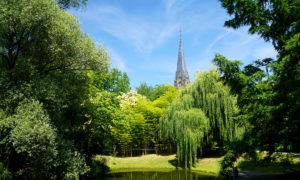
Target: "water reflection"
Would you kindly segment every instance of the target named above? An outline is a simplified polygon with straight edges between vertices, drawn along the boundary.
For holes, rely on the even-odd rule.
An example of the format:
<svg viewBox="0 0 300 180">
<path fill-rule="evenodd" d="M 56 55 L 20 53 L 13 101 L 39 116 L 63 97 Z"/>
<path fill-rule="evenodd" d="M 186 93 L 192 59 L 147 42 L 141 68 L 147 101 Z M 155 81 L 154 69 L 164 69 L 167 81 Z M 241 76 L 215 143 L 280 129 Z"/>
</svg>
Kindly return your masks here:
<svg viewBox="0 0 300 180">
<path fill-rule="evenodd" d="M 186 170 L 175 170 L 177 171 L 159 172 L 161 171 L 145 172 L 141 171 L 135 172 L 112 173 L 108 175 L 99 177 L 96 179 L 107 180 L 213 180 L 226 179 L 225 177 L 221 176 L 222 177 L 217 177 L 213 175 L 202 173 L 197 172 L 193 172 Z M 300 176 L 300 172 L 296 172 L 285 174 L 276 174 L 270 175 L 266 174 L 262 175 L 257 175 L 249 173 L 243 172 L 239 177 L 235 178 L 232 179 L 235 180 L 246 179 L 259 180 L 280 180 L 284 179 L 291 180 L 298 180 Z"/>
</svg>

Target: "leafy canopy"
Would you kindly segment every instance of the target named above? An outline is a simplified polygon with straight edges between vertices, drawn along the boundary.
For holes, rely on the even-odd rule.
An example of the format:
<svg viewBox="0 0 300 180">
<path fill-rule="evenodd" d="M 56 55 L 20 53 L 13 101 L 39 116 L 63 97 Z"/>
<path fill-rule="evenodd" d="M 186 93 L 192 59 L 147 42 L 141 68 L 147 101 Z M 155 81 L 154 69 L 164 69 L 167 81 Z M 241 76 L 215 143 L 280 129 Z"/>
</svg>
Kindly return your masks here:
<svg viewBox="0 0 300 180">
<path fill-rule="evenodd" d="M 234 0 L 220 0 L 223 6 L 233 18 L 225 22 L 225 26 L 234 28 L 238 28 L 242 26 L 248 26 L 251 34 L 257 33 L 267 41 L 271 41 L 278 52 L 277 58 L 272 64 L 269 58 L 255 64 L 265 66 L 266 70 L 260 74 L 267 73 L 268 81 L 264 82 L 257 80 L 258 84 L 254 86 L 247 92 L 239 94 L 251 94 L 251 91 L 256 90 L 253 97 L 263 97 L 263 103 L 258 103 L 259 107 L 264 107 L 268 115 L 266 118 L 261 117 L 262 124 L 266 124 L 270 127 L 274 127 L 274 131 L 269 132 L 270 138 L 267 142 L 258 138 L 256 140 L 262 144 L 268 144 L 268 148 L 272 153 L 277 147 L 281 147 L 286 151 L 300 151 L 299 129 L 300 121 L 297 115 L 300 109 L 300 60 L 299 46 L 300 34 L 300 1 L 298 0 Z M 257 72 L 252 75 L 244 73 L 234 78 L 238 85 L 242 83 L 238 78 L 244 76 L 242 79 L 252 78 L 255 75 L 262 76 Z M 274 72 L 271 77 L 268 71 L 270 69 Z M 243 83 L 242 87 L 247 87 L 249 83 Z M 272 135 L 277 135 L 277 137 L 271 140 Z M 222 67 L 218 64 L 220 71 Z M 244 105 L 249 103 L 244 101 Z M 262 112 L 257 115 L 262 116 Z M 258 129 L 262 126 L 257 126 Z"/>
<path fill-rule="evenodd" d="M 70 178 L 77 179 L 89 170 L 79 152 L 84 152 L 82 140 L 81 128 L 87 120 L 83 103 L 90 93 L 88 72 L 95 71 L 102 75 L 108 71 L 108 56 L 102 46 L 97 46 L 89 36 L 81 31 L 79 23 L 75 16 L 67 12 L 53 0 L 0 0 L 0 95 L 1 137 L 0 150 L 1 160 L 6 168 L 13 173 L 13 176 L 20 175 L 30 179 L 56 179 Z M 73 6 L 74 1 L 61 1 Z M 22 103 L 27 99 L 33 100 L 29 103 Z"/>
<path fill-rule="evenodd" d="M 178 163 L 185 167 L 190 167 L 196 163 L 198 147 L 201 151 L 202 146 L 211 134 L 221 140 L 226 141 L 234 139 L 236 135 L 236 126 L 232 118 L 237 113 L 236 98 L 231 94 L 228 86 L 224 86 L 219 74 L 215 70 L 211 70 L 208 72 L 200 73 L 195 82 L 185 89 L 183 89 L 179 97 L 166 108 L 160 121 L 161 132 L 163 137 L 172 139 L 177 145 Z"/>
</svg>

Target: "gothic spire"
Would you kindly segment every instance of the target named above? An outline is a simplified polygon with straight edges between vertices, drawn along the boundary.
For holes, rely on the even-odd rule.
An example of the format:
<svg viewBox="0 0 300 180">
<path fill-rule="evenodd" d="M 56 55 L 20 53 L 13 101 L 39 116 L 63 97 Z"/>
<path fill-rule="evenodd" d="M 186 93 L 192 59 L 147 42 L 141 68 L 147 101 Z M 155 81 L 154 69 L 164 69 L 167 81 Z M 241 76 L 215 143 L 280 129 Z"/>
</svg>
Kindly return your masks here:
<svg viewBox="0 0 300 180">
<path fill-rule="evenodd" d="M 179 45 L 178 58 L 177 65 L 176 78 L 174 83 L 177 88 L 185 87 L 185 85 L 189 83 L 189 77 L 188 72 L 186 66 L 184 55 L 182 44 L 182 38 L 181 29 L 180 31 L 180 40 Z"/>
</svg>

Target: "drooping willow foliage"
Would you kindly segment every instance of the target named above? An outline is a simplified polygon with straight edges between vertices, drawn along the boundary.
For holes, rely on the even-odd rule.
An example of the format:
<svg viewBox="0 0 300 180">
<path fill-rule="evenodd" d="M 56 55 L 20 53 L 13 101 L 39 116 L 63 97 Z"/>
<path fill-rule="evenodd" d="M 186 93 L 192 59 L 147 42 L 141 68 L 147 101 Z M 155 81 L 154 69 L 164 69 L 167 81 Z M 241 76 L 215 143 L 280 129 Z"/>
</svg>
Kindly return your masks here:
<svg viewBox="0 0 300 180">
<path fill-rule="evenodd" d="M 197 161 L 197 152 L 198 148 L 201 150 L 204 140 L 210 134 L 217 136 L 222 140 L 228 141 L 233 139 L 236 135 L 236 126 L 232 118 L 237 111 L 236 101 L 236 97 L 230 94 L 230 88 L 224 85 L 220 79 L 220 75 L 214 70 L 209 71 L 200 73 L 194 83 L 187 88 L 182 90 L 181 94 L 173 103 L 168 106 L 160 120 L 161 133 L 162 137 L 172 139 L 177 145 L 177 151 L 178 163 L 183 166 L 190 168 Z"/>
</svg>

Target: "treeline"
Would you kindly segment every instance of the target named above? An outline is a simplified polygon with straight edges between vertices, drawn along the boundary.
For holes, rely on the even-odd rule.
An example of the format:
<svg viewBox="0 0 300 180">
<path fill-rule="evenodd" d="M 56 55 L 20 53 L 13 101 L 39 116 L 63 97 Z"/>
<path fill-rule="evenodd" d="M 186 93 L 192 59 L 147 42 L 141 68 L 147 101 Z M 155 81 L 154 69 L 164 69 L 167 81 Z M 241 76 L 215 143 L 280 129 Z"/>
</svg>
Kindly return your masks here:
<svg viewBox="0 0 300 180">
<path fill-rule="evenodd" d="M 154 89 L 154 93 L 160 91 L 161 95 L 152 101 L 147 98 L 141 94 L 139 94 L 135 91 L 131 91 L 127 93 L 123 93 L 118 97 L 120 100 L 120 113 L 117 114 L 121 115 L 113 121 L 113 125 L 111 129 L 113 137 L 113 139 L 117 140 L 117 151 L 122 156 L 143 155 L 149 152 L 158 154 L 162 152 L 167 153 L 168 148 L 171 144 L 166 141 L 162 141 L 159 135 L 159 121 L 166 106 L 176 98 L 179 92 L 176 88 L 170 85 L 166 85 L 162 86 L 157 86 L 161 88 Z"/>
<path fill-rule="evenodd" d="M 156 153 L 163 150 L 160 146 L 168 146 L 172 145 L 166 141 L 162 141 L 159 135 L 159 120 L 166 106 L 178 96 L 179 92 L 176 88 L 170 85 L 157 85 L 155 88 L 144 83 L 136 88 L 138 92 L 130 90 L 129 79 L 125 73 L 122 73 L 116 69 L 112 69 L 111 73 L 106 76 L 100 75 L 97 73 L 90 74 L 91 80 L 89 98 L 84 101 L 84 105 L 89 121 L 83 125 L 87 132 L 86 136 L 89 136 L 88 144 L 82 145 L 90 154 L 102 154 L 125 157 L 126 156 L 141 155 L 149 153 L 147 152 Z M 160 94 L 152 102 L 149 98 L 149 95 L 153 96 L 156 94 Z M 103 81 L 103 78 L 110 77 L 110 78 Z M 145 91 L 145 89 L 151 89 L 151 91 Z M 119 74 L 119 76 L 114 75 Z M 165 149 L 165 151 L 170 149 Z"/>
</svg>

